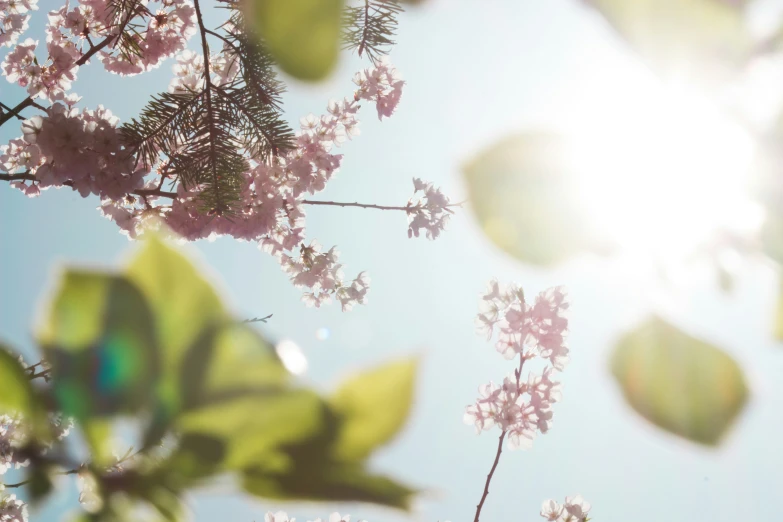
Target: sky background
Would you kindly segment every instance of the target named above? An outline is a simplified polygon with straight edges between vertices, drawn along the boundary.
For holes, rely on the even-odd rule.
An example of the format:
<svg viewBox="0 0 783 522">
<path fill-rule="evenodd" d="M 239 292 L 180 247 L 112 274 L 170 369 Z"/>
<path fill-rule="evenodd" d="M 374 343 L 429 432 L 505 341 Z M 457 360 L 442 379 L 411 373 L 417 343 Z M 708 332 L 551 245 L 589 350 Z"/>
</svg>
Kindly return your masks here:
<svg viewBox="0 0 783 522">
<path fill-rule="evenodd" d="M 504 452 L 481 518 L 488 521 L 536 521 L 542 500 L 581 493 L 592 503 L 595 521 L 669 522 L 771 520 L 780 516 L 776 499 L 783 482 L 779 435 L 783 430 L 783 350 L 770 336 L 777 285 L 775 271 L 760 263 L 743 263 L 733 295 L 717 292 L 708 275 L 699 273 L 665 292 L 651 291 L 649 282 L 626 262 L 584 257 L 552 269 L 526 268 L 485 239 L 467 206 L 458 212 L 439 240 L 408 239 L 403 213 L 326 207 L 308 208 L 308 236 L 327 246 L 338 245 L 349 276 L 366 269 L 373 278 L 369 304 L 344 314 L 337 306 L 309 310 L 274 260 L 251 244 L 223 238 L 186 247 L 208 270 L 239 317 L 274 316 L 263 329 L 273 340 L 292 339 L 309 359 L 305 382 L 328 391 L 349 372 L 404 356 L 419 355 L 421 366 L 413 414 L 401 436 L 373 458 L 372 468 L 427 490 L 410 515 L 367 505 L 340 504 L 286 504 L 249 498 L 225 488 L 207 489 L 187 499 L 195 521 L 230 520 L 235 522 L 261 520 L 265 511 L 283 509 L 302 521 L 337 511 L 374 522 L 471 520 L 496 448 L 497 432 L 479 435 L 461 421 L 465 406 L 473 401 L 480 383 L 501 379 L 514 367 L 473 331 L 479 293 L 491 277 L 520 283 L 529 295 L 558 284 L 567 284 L 571 295 L 570 338 L 572 361 L 563 374 L 564 400 L 555 407 L 554 428 L 526 451 Z M 319 199 L 401 205 L 411 196 L 413 176 L 434 182 L 457 202 L 467 197 L 459 167 L 487 145 L 510 132 L 534 128 L 563 129 L 633 111 L 654 96 L 655 80 L 600 18 L 576 0 L 433 0 L 404 14 L 392 58 L 407 83 L 397 114 L 380 124 L 370 105 L 360 111 L 362 135 L 343 146 L 344 166 Z M 719 448 L 704 449 L 652 428 L 625 404 L 606 366 L 613 340 L 653 310 L 687 331 L 715 343 L 739 361 L 751 386 L 751 402 Z M 59 266 L 117 267 L 135 246 L 96 210 L 99 201 L 65 190 L 50 190 L 33 200 L 4 185 L 0 194 L 0 338 L 31 355 L 32 325 Z M 171 59 L 151 73 L 127 79 L 105 74 L 97 63 L 81 69 L 74 89 L 91 108 L 102 103 L 124 120 L 136 115 L 152 93 L 166 89 L 171 75 Z M 346 54 L 329 81 L 312 87 L 292 81 L 283 101 L 291 124 L 310 112 L 321 115 L 328 100 L 353 93 L 352 74 L 365 64 Z M 76 505 L 74 481 L 63 479 L 56 499 L 30 520 L 59 520 Z M 42 0 L 28 36 L 43 39 L 44 13 L 60 3 Z M 11 105 L 23 98 L 20 90 L 3 83 L 0 98 Z M 20 134 L 12 124 L 0 129 L 3 142 Z M 222 12 L 210 9 L 209 19 L 216 25 Z"/>
</svg>

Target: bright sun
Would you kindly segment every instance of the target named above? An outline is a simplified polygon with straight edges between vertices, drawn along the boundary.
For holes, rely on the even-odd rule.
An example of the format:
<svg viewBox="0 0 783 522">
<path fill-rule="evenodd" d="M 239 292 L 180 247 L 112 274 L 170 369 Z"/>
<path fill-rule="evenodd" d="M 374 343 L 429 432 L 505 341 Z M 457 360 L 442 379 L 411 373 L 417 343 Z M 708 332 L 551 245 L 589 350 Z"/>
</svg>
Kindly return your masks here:
<svg viewBox="0 0 783 522">
<path fill-rule="evenodd" d="M 684 89 L 661 89 L 660 96 L 649 97 L 644 106 L 625 113 L 603 114 L 599 122 L 594 116 L 589 124 L 571 133 L 573 168 L 580 173 L 579 194 L 596 229 L 624 250 L 666 258 L 681 258 L 718 231 L 750 232 L 760 224 L 761 213 L 748 197 L 751 166 L 755 152 L 755 145 L 749 134 L 704 99 Z"/>
</svg>

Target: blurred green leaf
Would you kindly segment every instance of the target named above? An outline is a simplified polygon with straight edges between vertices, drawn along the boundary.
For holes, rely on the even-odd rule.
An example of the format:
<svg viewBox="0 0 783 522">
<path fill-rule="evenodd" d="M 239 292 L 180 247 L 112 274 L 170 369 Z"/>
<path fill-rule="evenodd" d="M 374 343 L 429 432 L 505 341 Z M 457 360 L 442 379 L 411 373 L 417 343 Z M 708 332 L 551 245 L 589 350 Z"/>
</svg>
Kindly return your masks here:
<svg viewBox="0 0 783 522">
<path fill-rule="evenodd" d="M 311 81 L 324 79 L 335 66 L 339 53 L 343 0 L 250 0 L 245 5 L 247 22 L 260 34 L 269 50 L 283 71 L 299 79 Z"/>
<path fill-rule="evenodd" d="M 162 376 L 157 392 L 159 401 L 145 440 L 145 444 L 153 444 L 162 437 L 169 422 L 181 407 L 183 385 L 193 381 L 193 376 L 183 373 L 184 358 L 186 351 L 190 349 L 207 330 L 228 321 L 228 315 L 213 288 L 202 276 L 194 265 L 180 252 L 153 235 L 147 239 L 141 249 L 132 259 L 126 270 L 126 274 L 141 290 L 147 299 L 155 317 L 161 354 Z"/>
<path fill-rule="evenodd" d="M 701 444 L 716 445 L 746 404 L 748 392 L 742 371 L 731 357 L 712 345 L 690 336 L 656 316 L 621 338 L 616 347 L 611 364 L 613 374 L 621 387 L 626 399 L 635 410 L 655 425 L 675 434 Z"/>
<path fill-rule="evenodd" d="M 224 469 L 240 469 L 261 461 L 269 465 L 288 466 L 287 457 L 281 454 L 281 446 L 295 444 L 322 434 L 327 428 L 323 403 L 316 393 L 306 390 L 288 390 L 247 395 L 200 408 L 183 414 L 177 421 L 178 430 L 186 434 L 206 436 L 223 441 L 226 449 L 225 460 L 222 464 Z M 324 447 L 322 453 L 329 449 Z"/>
<path fill-rule="evenodd" d="M 0 390 L 0 414 L 14 412 L 30 417 L 35 409 L 40 408 L 37 397 L 26 372 L 16 357 L 7 346 L 0 344 Z"/>
<path fill-rule="evenodd" d="M 54 298 L 40 335 L 41 344 L 52 367 L 52 389 L 63 413 L 81 420 L 96 416 L 104 416 L 136 411 L 152 402 L 154 386 L 159 372 L 158 355 L 154 321 L 143 295 L 133 284 L 123 277 L 92 272 L 69 271 L 64 274 Z"/>
<path fill-rule="evenodd" d="M 463 168 L 472 207 L 485 234 L 499 247 L 524 262 L 540 265 L 547 265 L 559 262 L 593 246 L 594 241 L 578 204 L 576 174 L 568 161 L 570 154 L 562 137 L 553 134 L 530 132 L 505 138 L 485 150 Z"/>
<path fill-rule="evenodd" d="M 340 420 L 336 439 L 333 446 L 334 457 L 339 460 L 360 460 L 368 457 L 373 450 L 392 439 L 404 425 L 409 415 L 413 399 L 417 362 L 411 359 L 388 364 L 360 374 L 344 382 L 328 402 Z"/>
<path fill-rule="evenodd" d="M 153 236 L 145 241 L 141 249 L 131 261 L 126 270 L 127 277 L 137 285 L 147 299 L 156 319 L 159 343 L 162 348 L 162 359 L 164 376 L 172 381 L 170 392 L 174 392 L 183 355 L 187 348 L 193 344 L 203 329 L 215 323 L 227 320 L 228 316 L 213 288 L 184 255 L 168 245 L 158 238 Z"/>
<path fill-rule="evenodd" d="M 305 469 L 287 474 L 272 474 L 260 469 L 247 469 L 243 477 L 243 488 L 249 493 L 263 498 L 279 500 L 309 500 L 339 502 L 357 501 L 374 503 L 409 511 L 412 498 L 416 491 L 387 477 L 370 474 L 362 466 L 351 464 L 340 464 L 331 466 Z"/>
<path fill-rule="evenodd" d="M 206 402 L 214 402 L 257 392 L 278 389 L 289 382 L 290 376 L 271 345 L 251 327 L 240 323 L 226 323 L 215 327 L 203 329 L 202 334 L 186 353 L 182 363 L 180 380 L 183 408 L 189 409 Z"/>
<path fill-rule="evenodd" d="M 613 28 L 658 72 L 667 77 L 681 78 L 685 75 L 694 80 L 722 80 L 750 55 L 752 40 L 744 19 L 745 0 L 585 0 L 602 14 Z"/>
</svg>

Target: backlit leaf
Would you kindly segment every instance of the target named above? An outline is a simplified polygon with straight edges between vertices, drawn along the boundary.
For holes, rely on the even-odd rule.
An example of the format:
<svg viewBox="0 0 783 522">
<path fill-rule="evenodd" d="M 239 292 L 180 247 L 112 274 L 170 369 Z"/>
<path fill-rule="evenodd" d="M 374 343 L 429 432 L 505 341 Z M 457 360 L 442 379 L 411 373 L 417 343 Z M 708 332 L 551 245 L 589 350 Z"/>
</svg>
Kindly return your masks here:
<svg viewBox="0 0 783 522">
<path fill-rule="evenodd" d="M 334 445 L 334 457 L 340 460 L 358 460 L 366 458 L 373 450 L 392 439 L 404 425 L 409 415 L 413 400 L 416 371 L 416 360 L 405 360 L 385 365 L 358 375 L 345 381 L 328 401 L 340 421 L 336 439 Z"/>
<path fill-rule="evenodd" d="M 670 432 L 698 443 L 709 445 L 717 445 L 747 401 L 748 392 L 744 376 L 734 360 L 718 348 L 686 334 L 658 317 L 654 317 L 621 338 L 616 347 L 612 361 L 612 372 L 630 405 L 652 423 Z"/>
<path fill-rule="evenodd" d="M 52 364 L 53 391 L 64 414 L 80 419 L 135 411 L 150 404 L 159 369 L 155 325 L 149 308 L 141 292 L 125 278 L 96 272 L 68 271 L 63 276 L 40 334 L 40 340 L 48 360 Z"/>
<path fill-rule="evenodd" d="M 698 80 L 721 79 L 748 56 L 751 46 L 751 38 L 744 20 L 744 0 L 584 0 L 599 11 L 616 31 L 658 72 L 668 77 L 688 77 Z"/>
<path fill-rule="evenodd" d="M 339 52 L 341 20 L 343 5 L 343 0 L 251 0 L 246 3 L 247 22 L 260 34 L 269 50 L 283 71 L 297 78 L 310 81 L 323 79 L 335 66 Z"/>
<path fill-rule="evenodd" d="M 471 206 L 485 234 L 499 247 L 525 262 L 540 265 L 547 265 L 564 260 L 590 247 L 593 242 L 577 197 L 576 173 L 569 161 L 570 154 L 564 140 L 557 135 L 542 133 L 524 133 L 504 139 L 485 150 L 463 168 L 469 191 Z"/>
</svg>

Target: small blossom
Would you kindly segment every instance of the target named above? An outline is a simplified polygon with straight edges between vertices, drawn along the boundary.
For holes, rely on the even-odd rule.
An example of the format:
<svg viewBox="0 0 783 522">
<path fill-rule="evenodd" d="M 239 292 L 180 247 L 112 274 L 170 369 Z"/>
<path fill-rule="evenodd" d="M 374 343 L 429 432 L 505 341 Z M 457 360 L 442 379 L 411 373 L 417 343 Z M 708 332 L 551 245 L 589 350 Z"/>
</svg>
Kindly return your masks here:
<svg viewBox="0 0 783 522">
<path fill-rule="evenodd" d="M 555 501 L 550 499 L 551 500 L 545 500 L 542 504 L 540 515 L 548 521 L 553 522 L 559 520 L 564 508 Z"/>
<path fill-rule="evenodd" d="M 27 522 L 28 518 L 26 503 L 16 498 L 14 494 L 2 498 L 0 498 L 0 522 Z"/>
</svg>

